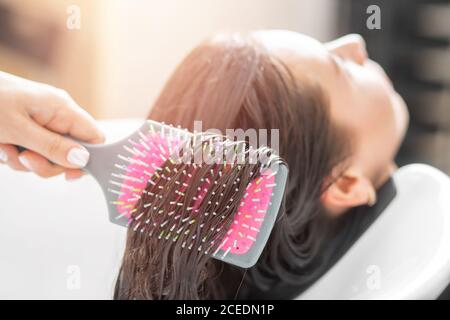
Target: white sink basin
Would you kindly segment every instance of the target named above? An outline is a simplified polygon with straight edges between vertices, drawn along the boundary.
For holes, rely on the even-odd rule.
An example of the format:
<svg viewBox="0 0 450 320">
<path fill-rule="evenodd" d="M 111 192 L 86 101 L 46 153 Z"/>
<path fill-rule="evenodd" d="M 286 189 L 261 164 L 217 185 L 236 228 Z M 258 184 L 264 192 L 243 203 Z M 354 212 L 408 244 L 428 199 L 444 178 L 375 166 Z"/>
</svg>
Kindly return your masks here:
<svg viewBox="0 0 450 320">
<path fill-rule="evenodd" d="M 397 191 L 397 195 L 385 210 L 371 226 L 335 265 L 319 281 L 297 298 L 302 299 L 435 299 L 450 282 L 450 180 L 447 175 L 427 165 L 413 164 L 401 168 L 395 173 L 393 178 Z"/>
</svg>

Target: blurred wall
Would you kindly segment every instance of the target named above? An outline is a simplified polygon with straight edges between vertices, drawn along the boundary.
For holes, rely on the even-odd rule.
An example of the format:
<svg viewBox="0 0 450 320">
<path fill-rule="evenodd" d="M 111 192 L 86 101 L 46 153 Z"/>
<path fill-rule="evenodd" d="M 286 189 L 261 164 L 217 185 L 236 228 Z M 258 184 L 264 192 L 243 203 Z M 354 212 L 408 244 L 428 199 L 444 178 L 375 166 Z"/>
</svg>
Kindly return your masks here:
<svg viewBox="0 0 450 320">
<path fill-rule="evenodd" d="M 0 70 L 11 73 L 37 81 L 48 83 L 66 89 L 75 98 L 78 103 L 90 111 L 94 111 L 96 97 L 99 90 L 96 79 L 96 53 L 97 25 L 101 23 L 101 19 L 98 19 L 99 8 L 96 1 L 86 0 L 19 0 L 0 0 Z M 70 5 L 76 3 L 82 10 L 82 24 L 80 30 L 69 30 L 66 25 L 68 16 L 67 11 Z"/>
<path fill-rule="evenodd" d="M 243 1 L 211 0 L 199 0 L 189 1 L 174 0 L 170 1 L 108 1 L 108 5 L 104 7 L 105 24 L 101 38 L 103 45 L 104 55 L 101 61 L 102 93 L 98 117 L 116 117 L 145 116 L 164 83 L 175 67 L 190 49 L 206 37 L 219 31 L 244 31 L 261 28 L 285 28 L 300 31 L 317 37 L 322 40 L 329 39 L 333 35 L 335 20 L 334 0 L 301 1 L 297 0 L 280 1 L 274 0 L 249 0 Z"/>
<path fill-rule="evenodd" d="M 145 116 L 167 78 L 187 52 L 205 38 L 219 31 L 244 31 L 266 28 L 284 28 L 306 33 L 322 40 L 333 38 L 336 24 L 336 8 L 339 0 L 248 0 L 244 1 L 216 0 L 170 0 L 166 1 L 112 0 L 0 0 L 0 69 L 9 72 L 64 88 L 86 109 L 97 118 L 132 117 Z M 81 29 L 67 29 L 68 9 L 70 5 L 78 5 L 81 15 Z M 41 61 L 29 53 L 40 53 Z M 24 38 L 17 43 L 18 34 Z"/>
</svg>

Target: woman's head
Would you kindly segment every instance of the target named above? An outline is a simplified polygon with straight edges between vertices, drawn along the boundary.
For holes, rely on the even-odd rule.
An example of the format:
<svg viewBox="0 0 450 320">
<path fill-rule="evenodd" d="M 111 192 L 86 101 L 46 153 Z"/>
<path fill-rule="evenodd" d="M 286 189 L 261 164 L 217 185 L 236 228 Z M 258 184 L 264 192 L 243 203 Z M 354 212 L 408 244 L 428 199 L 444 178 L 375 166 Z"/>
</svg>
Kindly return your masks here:
<svg viewBox="0 0 450 320">
<path fill-rule="evenodd" d="M 348 170 L 343 176 L 350 178 L 343 181 L 346 187 L 351 187 L 353 181 L 353 192 L 345 194 L 345 190 L 333 188 L 325 195 L 324 200 L 334 210 L 340 211 L 344 208 L 359 204 L 368 193 L 365 189 L 370 189 L 370 184 L 377 188 L 391 173 L 394 157 L 403 138 L 407 123 L 407 112 L 403 100 L 394 90 L 392 84 L 380 66 L 368 58 L 363 39 L 357 35 L 349 35 L 323 45 L 316 40 L 298 33 L 286 31 L 263 31 L 254 34 L 271 54 L 282 60 L 292 72 L 296 78 L 307 82 L 319 84 L 328 98 L 332 122 L 345 128 L 351 136 L 353 144 Z"/>
<path fill-rule="evenodd" d="M 350 35 L 324 45 L 313 38 L 294 32 L 277 30 L 255 32 L 249 35 L 223 34 L 214 37 L 194 49 L 175 71 L 150 113 L 150 118 L 192 128 L 194 120 L 201 120 L 204 128 L 279 129 L 280 153 L 290 165 L 292 183 L 303 185 L 307 183 L 318 183 L 325 188 L 320 200 L 330 213 L 340 213 L 350 208 L 370 202 L 376 188 L 386 180 L 393 167 L 393 159 L 403 137 L 407 122 L 407 112 L 403 101 L 393 88 L 383 70 L 374 62 L 368 59 L 363 39 L 356 35 Z M 314 182 L 302 180 L 297 174 L 302 166 L 317 169 L 321 173 Z"/>
<path fill-rule="evenodd" d="M 393 159 L 405 130 L 407 119 L 406 110 L 401 98 L 396 94 L 383 72 L 375 63 L 368 60 L 362 40 L 355 35 L 324 45 L 311 38 L 290 31 L 261 31 L 246 35 L 233 34 L 216 36 L 198 46 L 183 60 L 165 86 L 150 113 L 149 118 L 194 130 L 194 121 L 202 121 L 203 129 L 220 129 L 224 134 L 226 129 L 277 129 L 279 138 L 278 153 L 289 165 L 289 175 L 284 205 L 267 244 L 257 264 L 248 271 L 241 287 L 242 270 L 223 265 L 216 261 L 204 260 L 200 263 L 191 265 L 190 273 L 183 272 L 182 259 L 168 260 L 163 267 L 156 257 L 166 249 L 156 244 L 140 240 L 139 235 L 130 230 L 121 276 L 117 288 L 151 290 L 173 297 L 199 297 L 232 298 L 238 288 L 245 289 L 251 298 L 251 290 L 268 291 L 281 280 L 293 285 L 303 283 L 319 272 L 313 265 L 327 234 L 327 229 L 335 220 L 332 216 L 370 202 L 376 188 L 386 179 L 393 164 Z M 146 273 L 144 285 L 136 275 L 141 263 Z M 163 277 L 169 275 L 171 285 L 167 287 Z M 137 259 L 132 256 L 137 252 L 144 252 Z M 150 283 L 150 279 L 158 279 L 160 284 Z M 153 267 L 149 264 L 149 260 L 157 264 Z M 172 271 L 160 274 L 162 269 Z"/>
</svg>

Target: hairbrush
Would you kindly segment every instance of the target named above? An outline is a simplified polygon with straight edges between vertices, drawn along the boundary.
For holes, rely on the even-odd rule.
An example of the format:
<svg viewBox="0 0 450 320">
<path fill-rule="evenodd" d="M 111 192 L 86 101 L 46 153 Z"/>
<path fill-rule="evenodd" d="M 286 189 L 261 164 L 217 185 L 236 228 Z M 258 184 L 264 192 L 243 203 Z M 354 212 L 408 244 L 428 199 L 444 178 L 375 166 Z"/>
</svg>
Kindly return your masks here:
<svg viewBox="0 0 450 320">
<path fill-rule="evenodd" d="M 251 157 L 252 149 L 245 148 L 244 141 L 232 142 L 224 137 L 206 133 L 195 133 L 151 120 L 147 120 L 137 131 L 122 140 L 106 145 L 81 144 L 90 152 L 89 162 L 83 170 L 93 176 L 102 189 L 107 202 L 110 222 L 127 227 L 133 219 L 139 219 L 137 204 L 142 199 L 148 184 L 153 184 L 160 179 L 170 179 L 170 169 L 166 164 L 174 164 L 182 162 L 190 162 L 194 166 L 201 166 L 206 159 L 200 157 L 200 161 L 195 157 L 215 154 L 216 158 L 210 156 L 209 161 L 228 161 L 222 168 L 229 166 L 239 166 L 245 157 Z M 274 160 L 274 151 L 263 146 L 265 159 L 254 157 L 253 162 L 263 161 L 260 166 L 260 172 L 245 186 L 245 190 L 235 211 L 231 223 L 214 251 L 208 252 L 212 257 L 243 268 L 249 268 L 256 263 L 267 242 L 279 212 L 287 180 L 288 168 L 282 161 Z M 177 230 L 183 229 L 171 225 L 173 220 L 179 217 L 178 226 L 182 223 L 189 224 L 195 222 L 195 216 L 204 196 L 219 177 L 216 173 L 212 172 L 209 176 L 205 176 L 195 200 L 190 212 L 175 212 L 165 213 L 164 217 L 172 217 L 170 223 L 161 220 L 158 224 L 158 231 L 153 235 L 163 239 L 178 239 Z M 181 186 L 179 193 L 183 194 L 182 185 L 188 186 L 190 173 L 186 173 L 186 179 L 174 182 Z M 152 200 L 142 206 L 152 206 Z M 147 193 L 144 199 L 151 199 Z M 162 213 L 155 208 L 155 214 Z M 226 155 L 226 157 L 217 157 L 218 155 Z M 187 249 L 193 250 L 188 244 Z"/>
</svg>

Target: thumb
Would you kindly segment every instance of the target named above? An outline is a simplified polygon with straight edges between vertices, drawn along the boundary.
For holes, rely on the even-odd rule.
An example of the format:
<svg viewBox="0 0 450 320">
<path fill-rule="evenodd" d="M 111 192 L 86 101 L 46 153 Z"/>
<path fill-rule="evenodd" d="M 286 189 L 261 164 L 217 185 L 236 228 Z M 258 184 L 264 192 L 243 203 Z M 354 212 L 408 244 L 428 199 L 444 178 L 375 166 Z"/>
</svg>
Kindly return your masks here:
<svg viewBox="0 0 450 320">
<path fill-rule="evenodd" d="M 22 132 L 22 139 L 19 139 L 21 146 L 38 153 L 54 163 L 67 168 L 82 168 L 89 162 L 89 152 L 82 146 L 76 142 L 59 134 L 40 126 L 31 120 Z"/>
</svg>

